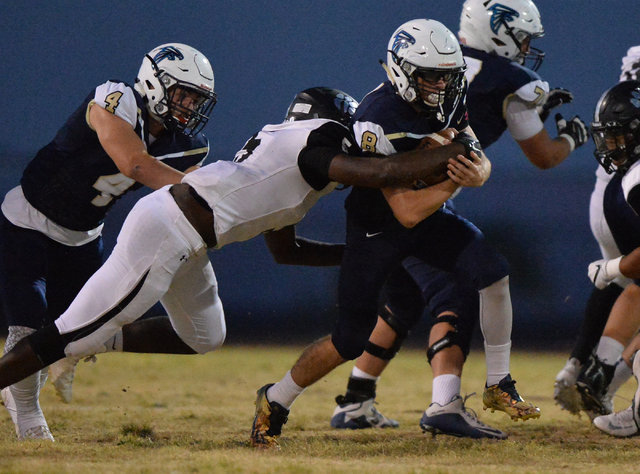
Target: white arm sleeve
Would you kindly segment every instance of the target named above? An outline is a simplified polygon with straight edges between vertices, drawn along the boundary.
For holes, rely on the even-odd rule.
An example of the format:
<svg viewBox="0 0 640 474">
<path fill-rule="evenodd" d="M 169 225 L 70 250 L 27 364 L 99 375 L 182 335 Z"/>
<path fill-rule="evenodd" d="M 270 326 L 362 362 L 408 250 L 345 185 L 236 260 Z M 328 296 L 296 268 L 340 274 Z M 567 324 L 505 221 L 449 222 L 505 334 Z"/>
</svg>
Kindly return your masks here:
<svg viewBox="0 0 640 474">
<path fill-rule="evenodd" d="M 535 103 L 530 102 L 526 102 L 518 96 L 513 95 L 505 100 L 505 105 L 504 117 L 509 131 L 512 137 L 518 141 L 524 140 L 530 138 L 540 132 L 543 128 L 543 124 L 537 111 Z"/>
</svg>

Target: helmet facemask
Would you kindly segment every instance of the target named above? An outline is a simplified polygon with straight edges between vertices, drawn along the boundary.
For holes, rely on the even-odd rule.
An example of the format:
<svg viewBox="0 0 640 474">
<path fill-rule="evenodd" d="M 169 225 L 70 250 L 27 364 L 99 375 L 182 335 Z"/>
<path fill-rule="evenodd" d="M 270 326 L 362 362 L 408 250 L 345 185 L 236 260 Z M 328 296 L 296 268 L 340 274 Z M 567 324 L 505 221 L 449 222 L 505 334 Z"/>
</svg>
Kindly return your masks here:
<svg viewBox="0 0 640 474">
<path fill-rule="evenodd" d="M 534 71 L 537 71 L 541 65 L 545 57 L 545 53 L 539 49 L 531 46 L 531 41 L 544 35 L 544 32 L 533 35 L 523 30 L 517 31 L 508 26 L 506 22 L 503 23 L 507 34 L 513 41 L 519 53 L 514 57 L 514 61 Z"/>
<path fill-rule="evenodd" d="M 430 109 L 437 108 L 441 108 L 444 103 L 445 99 L 455 100 L 462 93 L 464 85 L 464 73 L 466 69 L 466 64 L 454 69 L 421 68 L 405 60 L 400 59 L 392 51 L 391 53 L 394 59 L 406 76 L 409 83 L 409 87 L 415 90 L 416 98 L 416 102 L 422 106 Z M 437 84 L 442 82 L 446 85 L 441 89 Z"/>
<path fill-rule="evenodd" d="M 605 170 L 609 174 L 616 172 L 623 175 L 630 167 L 635 162 L 640 158 L 640 119 L 635 119 L 624 125 L 618 122 L 609 122 L 605 123 L 593 122 L 591 126 L 591 133 L 595 146 L 594 155 L 600 164 Z"/>
</svg>

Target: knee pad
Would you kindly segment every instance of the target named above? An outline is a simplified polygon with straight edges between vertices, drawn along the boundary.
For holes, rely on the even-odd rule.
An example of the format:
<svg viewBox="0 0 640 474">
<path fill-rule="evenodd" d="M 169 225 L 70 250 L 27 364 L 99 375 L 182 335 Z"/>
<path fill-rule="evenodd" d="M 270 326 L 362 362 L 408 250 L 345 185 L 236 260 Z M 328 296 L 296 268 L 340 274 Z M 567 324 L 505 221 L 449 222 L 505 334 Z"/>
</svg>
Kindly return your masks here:
<svg viewBox="0 0 640 474">
<path fill-rule="evenodd" d="M 65 349 L 67 342 L 63 336 L 59 332 L 55 324 L 51 324 L 33 333 L 26 338 L 37 357 L 45 367 L 65 357 Z"/>
<path fill-rule="evenodd" d="M 458 324 L 459 320 L 458 316 L 448 315 L 437 317 L 435 324 L 442 323 L 448 323 L 453 326 L 454 329 L 447 332 L 445 336 L 435 342 L 428 348 L 426 353 L 429 364 L 431 364 L 432 359 L 439 351 L 452 346 L 458 346 L 462 350 L 465 361 L 469 353 L 470 339 L 465 337 L 465 333 L 460 333 Z"/>
<path fill-rule="evenodd" d="M 381 310 L 379 316 L 382 319 L 393 329 L 396 335 L 394 342 L 389 348 L 384 348 L 370 341 L 367 342 L 364 350 L 374 356 L 386 361 L 393 359 L 399 350 L 404 340 L 408 334 L 409 330 L 405 323 L 394 314 L 387 304 Z"/>
<path fill-rule="evenodd" d="M 407 324 L 406 318 L 400 317 L 390 309 L 388 305 L 385 305 L 379 312 L 379 317 L 383 319 L 395 332 L 397 336 L 396 341 L 399 337 L 403 341 L 407 336 L 411 326 Z M 411 322 L 415 324 L 416 320 Z"/>
</svg>

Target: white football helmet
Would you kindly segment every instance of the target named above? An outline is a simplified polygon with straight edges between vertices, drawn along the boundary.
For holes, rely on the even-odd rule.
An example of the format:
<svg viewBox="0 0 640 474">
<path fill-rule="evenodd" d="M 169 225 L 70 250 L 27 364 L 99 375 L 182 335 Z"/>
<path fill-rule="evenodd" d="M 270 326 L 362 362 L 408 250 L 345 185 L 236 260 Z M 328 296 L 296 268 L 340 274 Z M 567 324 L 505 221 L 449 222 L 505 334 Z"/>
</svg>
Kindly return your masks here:
<svg viewBox="0 0 640 474">
<path fill-rule="evenodd" d="M 391 81 L 402 98 L 406 101 L 430 108 L 441 107 L 446 99 L 457 100 L 464 90 L 464 73 L 466 67 L 458 41 L 451 31 L 438 21 L 427 19 L 415 19 L 401 25 L 393 34 L 390 39 L 387 50 L 387 72 Z M 446 87 L 443 91 L 431 93 L 426 99 L 421 99 L 416 77 L 421 77 L 428 82 L 436 82 L 443 78 L 446 83 Z"/>
<path fill-rule="evenodd" d="M 201 52 L 190 46 L 179 43 L 167 43 L 157 47 L 145 55 L 136 79 L 135 88 L 147 102 L 149 112 L 153 118 L 163 123 L 167 129 L 176 129 L 189 136 L 193 136 L 200 131 L 208 121 L 208 114 L 218 99 L 214 91 L 214 75 L 209 60 Z M 193 106 L 188 108 L 181 106 L 181 95 L 187 92 L 195 92 L 198 97 Z"/>
<path fill-rule="evenodd" d="M 459 37 L 461 42 L 467 46 L 503 57 L 524 65 L 526 60 L 532 61 L 531 69 L 535 71 L 539 68 L 544 57 L 544 52 L 529 45 L 528 52 L 523 52 L 523 43 L 527 40 L 531 41 L 544 35 L 544 31 L 539 10 L 531 0 L 466 0 L 463 5 L 460 21 Z"/>
</svg>

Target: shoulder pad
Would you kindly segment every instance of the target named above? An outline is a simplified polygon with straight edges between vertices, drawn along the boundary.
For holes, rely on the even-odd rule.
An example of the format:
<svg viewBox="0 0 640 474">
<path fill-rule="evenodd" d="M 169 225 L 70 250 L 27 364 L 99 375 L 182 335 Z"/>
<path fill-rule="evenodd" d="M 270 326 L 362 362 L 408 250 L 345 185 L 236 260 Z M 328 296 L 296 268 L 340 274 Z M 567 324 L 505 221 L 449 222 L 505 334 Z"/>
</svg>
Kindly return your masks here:
<svg viewBox="0 0 640 474">
<path fill-rule="evenodd" d="M 515 91 L 513 94 L 526 103 L 531 103 L 537 105 L 544 103 L 545 98 L 549 91 L 549 86 L 548 82 L 538 79 L 525 84 Z"/>
</svg>

